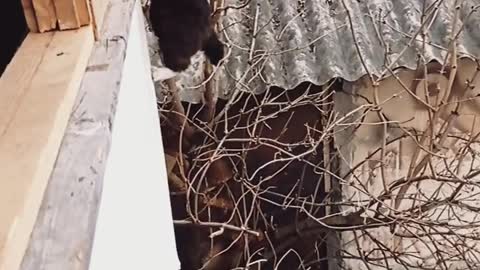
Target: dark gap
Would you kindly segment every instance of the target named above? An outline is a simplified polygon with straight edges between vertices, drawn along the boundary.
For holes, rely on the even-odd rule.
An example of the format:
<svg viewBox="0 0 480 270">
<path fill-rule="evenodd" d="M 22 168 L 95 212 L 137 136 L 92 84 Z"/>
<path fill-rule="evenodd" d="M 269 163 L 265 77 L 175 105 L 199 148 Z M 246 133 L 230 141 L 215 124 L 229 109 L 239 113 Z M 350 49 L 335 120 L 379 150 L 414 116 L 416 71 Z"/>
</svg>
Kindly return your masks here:
<svg viewBox="0 0 480 270">
<path fill-rule="evenodd" d="M 19 47 L 21 45 L 29 31 L 28 29 L 20 0 L 8 0 L 3 2 L 4 6 L 0 10 L 0 19 L 1 25 L 4 25 L 3 31 L 2 43 L 0 47 L 0 76 L 2 75 L 8 65 L 11 61 Z"/>
</svg>

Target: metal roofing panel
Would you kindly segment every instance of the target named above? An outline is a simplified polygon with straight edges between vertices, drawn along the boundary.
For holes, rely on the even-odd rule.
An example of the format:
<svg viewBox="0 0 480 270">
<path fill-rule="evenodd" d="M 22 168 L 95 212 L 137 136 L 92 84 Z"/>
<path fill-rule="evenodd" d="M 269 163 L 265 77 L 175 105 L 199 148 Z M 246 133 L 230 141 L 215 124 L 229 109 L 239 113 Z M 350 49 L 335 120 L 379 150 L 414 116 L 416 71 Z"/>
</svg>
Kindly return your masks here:
<svg viewBox="0 0 480 270">
<path fill-rule="evenodd" d="M 380 75 L 387 72 L 384 66 L 389 66 L 393 69 L 401 66 L 414 69 L 419 55 L 423 55 L 427 62 L 434 60 L 442 62 L 446 54 L 455 18 L 455 0 L 449 0 L 254 0 L 242 9 L 229 9 L 226 15 L 221 20 L 224 41 L 229 44 L 231 50 L 224 66 L 219 68 L 219 97 L 228 98 L 235 89 L 262 92 L 269 86 L 278 86 L 289 90 L 303 82 L 308 81 L 321 86 L 334 77 L 340 77 L 351 82 L 367 74 Z M 458 37 L 458 51 L 464 56 L 480 58 L 480 0 L 458 0 L 459 7 L 456 25 L 457 30 L 462 29 Z M 193 89 L 203 81 L 203 72 L 201 68 L 203 56 L 200 52 L 196 57 L 196 63 L 180 76 L 180 83 L 183 88 L 181 95 L 184 100 L 192 102 L 199 102 L 199 89 Z M 225 5 L 238 6 L 242 4 L 242 0 L 225 0 Z M 421 34 L 422 24 L 425 31 L 425 39 Z"/>
</svg>

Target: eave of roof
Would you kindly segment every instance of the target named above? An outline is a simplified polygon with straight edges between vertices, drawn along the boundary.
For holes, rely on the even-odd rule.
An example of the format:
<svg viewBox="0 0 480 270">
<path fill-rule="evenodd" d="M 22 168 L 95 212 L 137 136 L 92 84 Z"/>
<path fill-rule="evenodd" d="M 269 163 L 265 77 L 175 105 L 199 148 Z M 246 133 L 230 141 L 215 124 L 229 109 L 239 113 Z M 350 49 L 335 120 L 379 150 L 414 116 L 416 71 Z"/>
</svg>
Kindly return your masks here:
<svg viewBox="0 0 480 270">
<path fill-rule="evenodd" d="M 457 43 L 459 57 L 480 58 L 480 0 L 368 0 L 252 0 L 244 9 L 229 9 L 220 22 L 223 39 L 230 47 L 230 53 L 223 66 L 218 69 L 219 87 L 219 98 L 228 98 L 235 90 L 262 92 L 270 86 L 276 86 L 286 89 L 292 89 L 301 83 L 306 81 L 321 86 L 336 76 L 349 81 L 354 81 L 367 74 L 379 76 L 389 74 L 388 70 L 400 67 L 415 69 L 420 55 L 426 63 L 434 60 L 444 62 L 454 26 L 458 34 Z M 203 56 L 200 52 L 194 58 L 194 64 L 185 72 L 180 75 L 181 97 L 184 101 L 200 102 L 199 86 L 203 80 Z M 238 6 L 244 1 L 238 0 L 225 0 L 225 6 Z M 459 9 L 454 8 L 456 3 Z"/>
</svg>

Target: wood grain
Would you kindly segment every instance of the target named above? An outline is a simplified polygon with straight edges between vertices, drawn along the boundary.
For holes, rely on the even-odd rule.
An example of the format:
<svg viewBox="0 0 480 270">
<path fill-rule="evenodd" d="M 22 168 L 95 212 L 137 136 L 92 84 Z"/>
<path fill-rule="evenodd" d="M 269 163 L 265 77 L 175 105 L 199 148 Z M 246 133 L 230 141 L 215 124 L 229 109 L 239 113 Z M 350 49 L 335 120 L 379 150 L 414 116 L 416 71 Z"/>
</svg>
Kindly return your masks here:
<svg viewBox="0 0 480 270">
<path fill-rule="evenodd" d="M 59 28 L 62 30 L 75 29 L 79 28 L 81 25 L 78 12 L 77 11 L 76 0 L 54 0 L 54 4 L 57 16 Z"/>
<path fill-rule="evenodd" d="M 102 39 L 96 43 L 88 64 L 62 144 L 38 217 L 28 248 L 21 267 L 22 270 L 88 270 L 89 261 L 102 187 L 104 172 L 109 151 L 112 133 L 112 127 L 123 68 L 132 12 L 136 1 L 112 0 L 106 16 L 104 31 L 101 33 Z"/>
<path fill-rule="evenodd" d="M 76 9 L 77 15 L 78 13 L 79 22 L 81 26 L 89 25 L 91 22 L 90 6 L 89 3 L 90 0 L 75 0 Z"/>
<path fill-rule="evenodd" d="M 33 6 L 35 10 L 36 18 L 38 27 L 38 31 L 42 33 L 56 28 L 57 22 L 57 18 L 54 4 L 52 0 L 32 0 Z"/>
<path fill-rule="evenodd" d="M 1 105 L 0 122 L 0 134 L 4 134 L 10 122 L 16 113 L 16 111 L 21 100 L 30 86 L 33 78 L 53 38 L 53 33 L 35 34 L 28 34 L 22 45 L 19 48 L 11 62 L 7 67 L 4 73 L 0 78 L 0 101 Z"/>
<path fill-rule="evenodd" d="M 24 43 L 26 47 L 38 46 L 38 44 L 28 44 L 36 37 L 47 43 L 47 39 L 51 39 L 43 51 L 38 52 L 41 56 L 30 54 L 26 56 L 17 53 L 18 58 L 9 66 L 11 74 L 2 76 L 0 92 L 6 92 L 12 99 L 0 99 L 0 113 L 3 117 L 0 126 L 0 182 L 2 186 L 0 190 L 0 270 L 15 270 L 19 268 L 43 198 L 45 188 L 54 166 L 57 155 L 81 80 L 84 71 L 93 45 L 93 36 L 91 27 L 85 27 L 74 31 L 39 34 L 31 33 L 29 38 Z M 29 67 L 31 63 L 28 57 L 37 57 L 41 59 L 35 68 Z M 20 94 L 11 94 L 19 83 L 25 84 Z M 24 83 L 17 78 L 32 78 Z M 23 73 L 26 66 L 29 71 L 27 75 Z M 16 74 L 11 70 L 16 70 L 22 74 Z"/>
<path fill-rule="evenodd" d="M 27 24 L 28 27 L 31 32 L 37 32 L 39 31 L 38 27 L 37 20 L 34 9 L 32 0 L 21 0 L 22 5 L 24 12 L 25 17 Z"/>
</svg>

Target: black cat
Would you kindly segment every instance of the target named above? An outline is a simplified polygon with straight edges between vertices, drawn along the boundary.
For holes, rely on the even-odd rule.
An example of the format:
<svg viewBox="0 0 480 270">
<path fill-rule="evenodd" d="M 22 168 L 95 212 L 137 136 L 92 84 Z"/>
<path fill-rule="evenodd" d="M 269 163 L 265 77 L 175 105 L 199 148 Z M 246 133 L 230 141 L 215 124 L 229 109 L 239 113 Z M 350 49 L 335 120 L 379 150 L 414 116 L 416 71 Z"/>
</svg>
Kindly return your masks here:
<svg viewBox="0 0 480 270">
<path fill-rule="evenodd" d="M 213 65 L 217 65 L 224 56 L 224 47 L 213 28 L 211 17 L 211 11 L 209 3 L 205 0 L 151 0 L 149 12 L 150 21 L 155 35 L 157 36 L 160 49 L 162 52 L 162 58 L 165 66 L 173 71 L 178 72 L 186 70 L 190 65 L 192 56 L 199 51 L 203 51 L 209 60 Z"/>
</svg>

